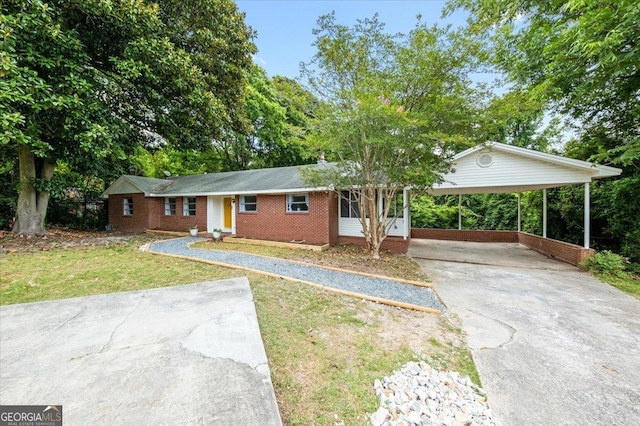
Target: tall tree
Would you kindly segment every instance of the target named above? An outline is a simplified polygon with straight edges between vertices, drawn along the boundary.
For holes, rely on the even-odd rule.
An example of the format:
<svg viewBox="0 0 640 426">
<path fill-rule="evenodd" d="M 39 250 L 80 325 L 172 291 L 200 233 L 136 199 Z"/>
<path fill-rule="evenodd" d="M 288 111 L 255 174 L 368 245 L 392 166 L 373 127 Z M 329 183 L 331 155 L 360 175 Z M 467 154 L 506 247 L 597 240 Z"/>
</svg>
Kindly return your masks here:
<svg viewBox="0 0 640 426">
<path fill-rule="evenodd" d="M 543 97 L 558 105 L 561 111 L 577 119 L 579 130 L 598 129 L 615 142 L 615 146 L 600 153 L 602 159 L 611 159 L 626 164 L 640 162 L 640 49 L 637 44 L 640 39 L 640 8 L 635 0 L 534 0 L 525 2 L 514 0 L 450 0 L 447 11 L 463 8 L 469 12 L 469 29 L 494 47 L 494 62 L 518 84 L 535 90 Z"/>
<path fill-rule="evenodd" d="M 316 141 L 337 164 L 309 172 L 305 178 L 312 184 L 333 187 L 345 203 L 357 202 L 359 218 L 366 243 L 373 259 L 379 258 L 379 249 L 387 235 L 388 225 L 403 208 L 397 208 L 397 197 L 408 186 L 419 192 L 431 187 L 450 167 L 449 160 L 459 147 L 468 145 L 474 122 L 478 114 L 475 96 L 467 75 L 474 65 L 474 58 L 466 41 L 453 32 L 435 27 L 428 27 L 420 23 L 407 35 L 388 35 L 377 16 L 359 21 L 352 27 L 337 24 L 334 13 L 320 17 L 315 31 L 317 54 L 301 68 L 311 87 L 326 104 L 320 109 Z"/>
<path fill-rule="evenodd" d="M 244 116 L 249 125 L 248 131 L 220 140 L 214 145 L 219 154 L 225 170 L 238 170 L 254 168 L 287 166 L 304 164 L 315 160 L 315 156 L 311 156 L 303 143 L 309 130 L 308 122 L 318 105 L 318 100 L 295 81 L 282 77 L 269 78 L 264 69 L 255 64 L 247 71 L 246 98 Z"/>
<path fill-rule="evenodd" d="M 0 29 L 2 36 L 0 94 L 0 143 L 15 152 L 19 162 L 20 188 L 14 233 L 44 233 L 50 183 L 58 160 L 62 160 L 74 170 L 90 169 L 96 161 L 125 159 L 138 146 L 170 145 L 179 150 L 210 146 L 212 140 L 239 129 L 233 111 L 237 103 L 242 103 L 243 68 L 250 64 L 250 54 L 256 50 L 250 40 L 251 34 L 231 0 L 217 0 L 218 9 L 201 7 L 205 2 L 193 1 L 155 4 L 129 1 L 9 0 L 3 2 Z M 175 18 L 173 28 L 165 24 L 169 17 Z M 227 33 L 234 33 L 232 37 L 221 42 Z"/>
</svg>

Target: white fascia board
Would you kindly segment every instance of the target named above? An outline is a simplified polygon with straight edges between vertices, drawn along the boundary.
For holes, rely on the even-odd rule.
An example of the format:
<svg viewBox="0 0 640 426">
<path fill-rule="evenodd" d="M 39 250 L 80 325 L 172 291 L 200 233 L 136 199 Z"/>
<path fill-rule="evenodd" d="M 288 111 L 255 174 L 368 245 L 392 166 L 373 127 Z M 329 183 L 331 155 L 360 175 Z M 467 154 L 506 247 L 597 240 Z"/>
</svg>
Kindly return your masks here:
<svg viewBox="0 0 640 426">
<path fill-rule="evenodd" d="M 531 158 L 552 163 L 589 171 L 592 175 L 592 177 L 600 177 L 615 176 L 620 174 L 623 170 L 612 167 L 600 165 L 586 161 L 569 158 L 553 154 L 546 153 L 528 149 L 500 143 L 495 143 L 494 148 L 507 152 L 518 154 Z"/>
<path fill-rule="evenodd" d="M 453 161 L 457 160 L 484 149 L 494 150 L 506 152 L 560 165 L 589 171 L 593 178 L 607 177 L 620 175 L 622 170 L 614 167 L 604 166 L 581 160 L 573 159 L 553 154 L 546 153 L 516 146 L 495 142 L 489 142 L 486 144 L 477 146 L 466 150 L 454 156 Z"/>
<path fill-rule="evenodd" d="M 302 188 L 280 189 L 269 190 L 249 191 L 235 191 L 213 192 L 183 193 L 149 194 L 148 197 L 164 197 L 207 196 L 219 196 L 242 195 L 253 195 L 274 194 L 278 195 L 283 194 L 311 192 L 332 191 L 327 187 L 318 187 L 316 188 Z"/>
</svg>

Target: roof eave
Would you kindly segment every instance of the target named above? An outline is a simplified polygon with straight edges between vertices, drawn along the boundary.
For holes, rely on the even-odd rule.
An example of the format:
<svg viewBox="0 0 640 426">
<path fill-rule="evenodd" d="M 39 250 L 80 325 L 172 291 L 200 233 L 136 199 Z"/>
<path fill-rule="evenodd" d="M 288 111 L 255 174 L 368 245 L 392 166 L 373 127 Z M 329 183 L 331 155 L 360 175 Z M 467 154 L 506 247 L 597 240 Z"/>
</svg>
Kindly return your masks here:
<svg viewBox="0 0 640 426">
<path fill-rule="evenodd" d="M 153 197 L 173 197 L 196 196 L 219 196 L 242 195 L 253 195 L 276 194 L 283 194 L 307 192 L 314 192 L 329 191 L 333 189 L 326 187 L 320 187 L 306 188 L 301 188 L 274 189 L 264 190 L 255 190 L 233 191 L 202 192 L 166 193 L 152 193 L 146 196 Z"/>
</svg>

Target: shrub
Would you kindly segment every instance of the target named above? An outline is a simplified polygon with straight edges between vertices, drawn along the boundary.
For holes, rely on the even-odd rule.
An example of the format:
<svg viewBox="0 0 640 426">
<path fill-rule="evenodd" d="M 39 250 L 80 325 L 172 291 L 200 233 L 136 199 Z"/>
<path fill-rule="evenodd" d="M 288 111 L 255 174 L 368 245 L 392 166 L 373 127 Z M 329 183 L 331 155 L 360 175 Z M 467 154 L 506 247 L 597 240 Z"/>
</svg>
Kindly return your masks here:
<svg viewBox="0 0 640 426">
<path fill-rule="evenodd" d="M 596 253 L 596 254 L 588 258 L 583 262 L 583 266 L 594 273 L 605 274 L 620 277 L 624 277 L 626 274 L 628 259 L 622 256 L 607 250 Z"/>
</svg>

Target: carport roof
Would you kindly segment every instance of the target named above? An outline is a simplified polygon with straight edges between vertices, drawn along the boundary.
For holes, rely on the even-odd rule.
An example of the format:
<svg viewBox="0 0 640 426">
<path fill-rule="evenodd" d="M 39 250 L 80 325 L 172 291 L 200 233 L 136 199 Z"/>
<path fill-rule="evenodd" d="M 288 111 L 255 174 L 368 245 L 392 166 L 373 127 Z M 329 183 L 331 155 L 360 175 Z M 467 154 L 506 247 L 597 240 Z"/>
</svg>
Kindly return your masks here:
<svg viewBox="0 0 640 426">
<path fill-rule="evenodd" d="M 461 152 L 454 157 L 454 170 L 445 176 L 443 184 L 435 184 L 431 192 L 435 195 L 485 193 L 514 193 L 590 182 L 594 179 L 620 175 L 621 169 L 592 163 L 495 142 L 490 142 Z"/>
</svg>

